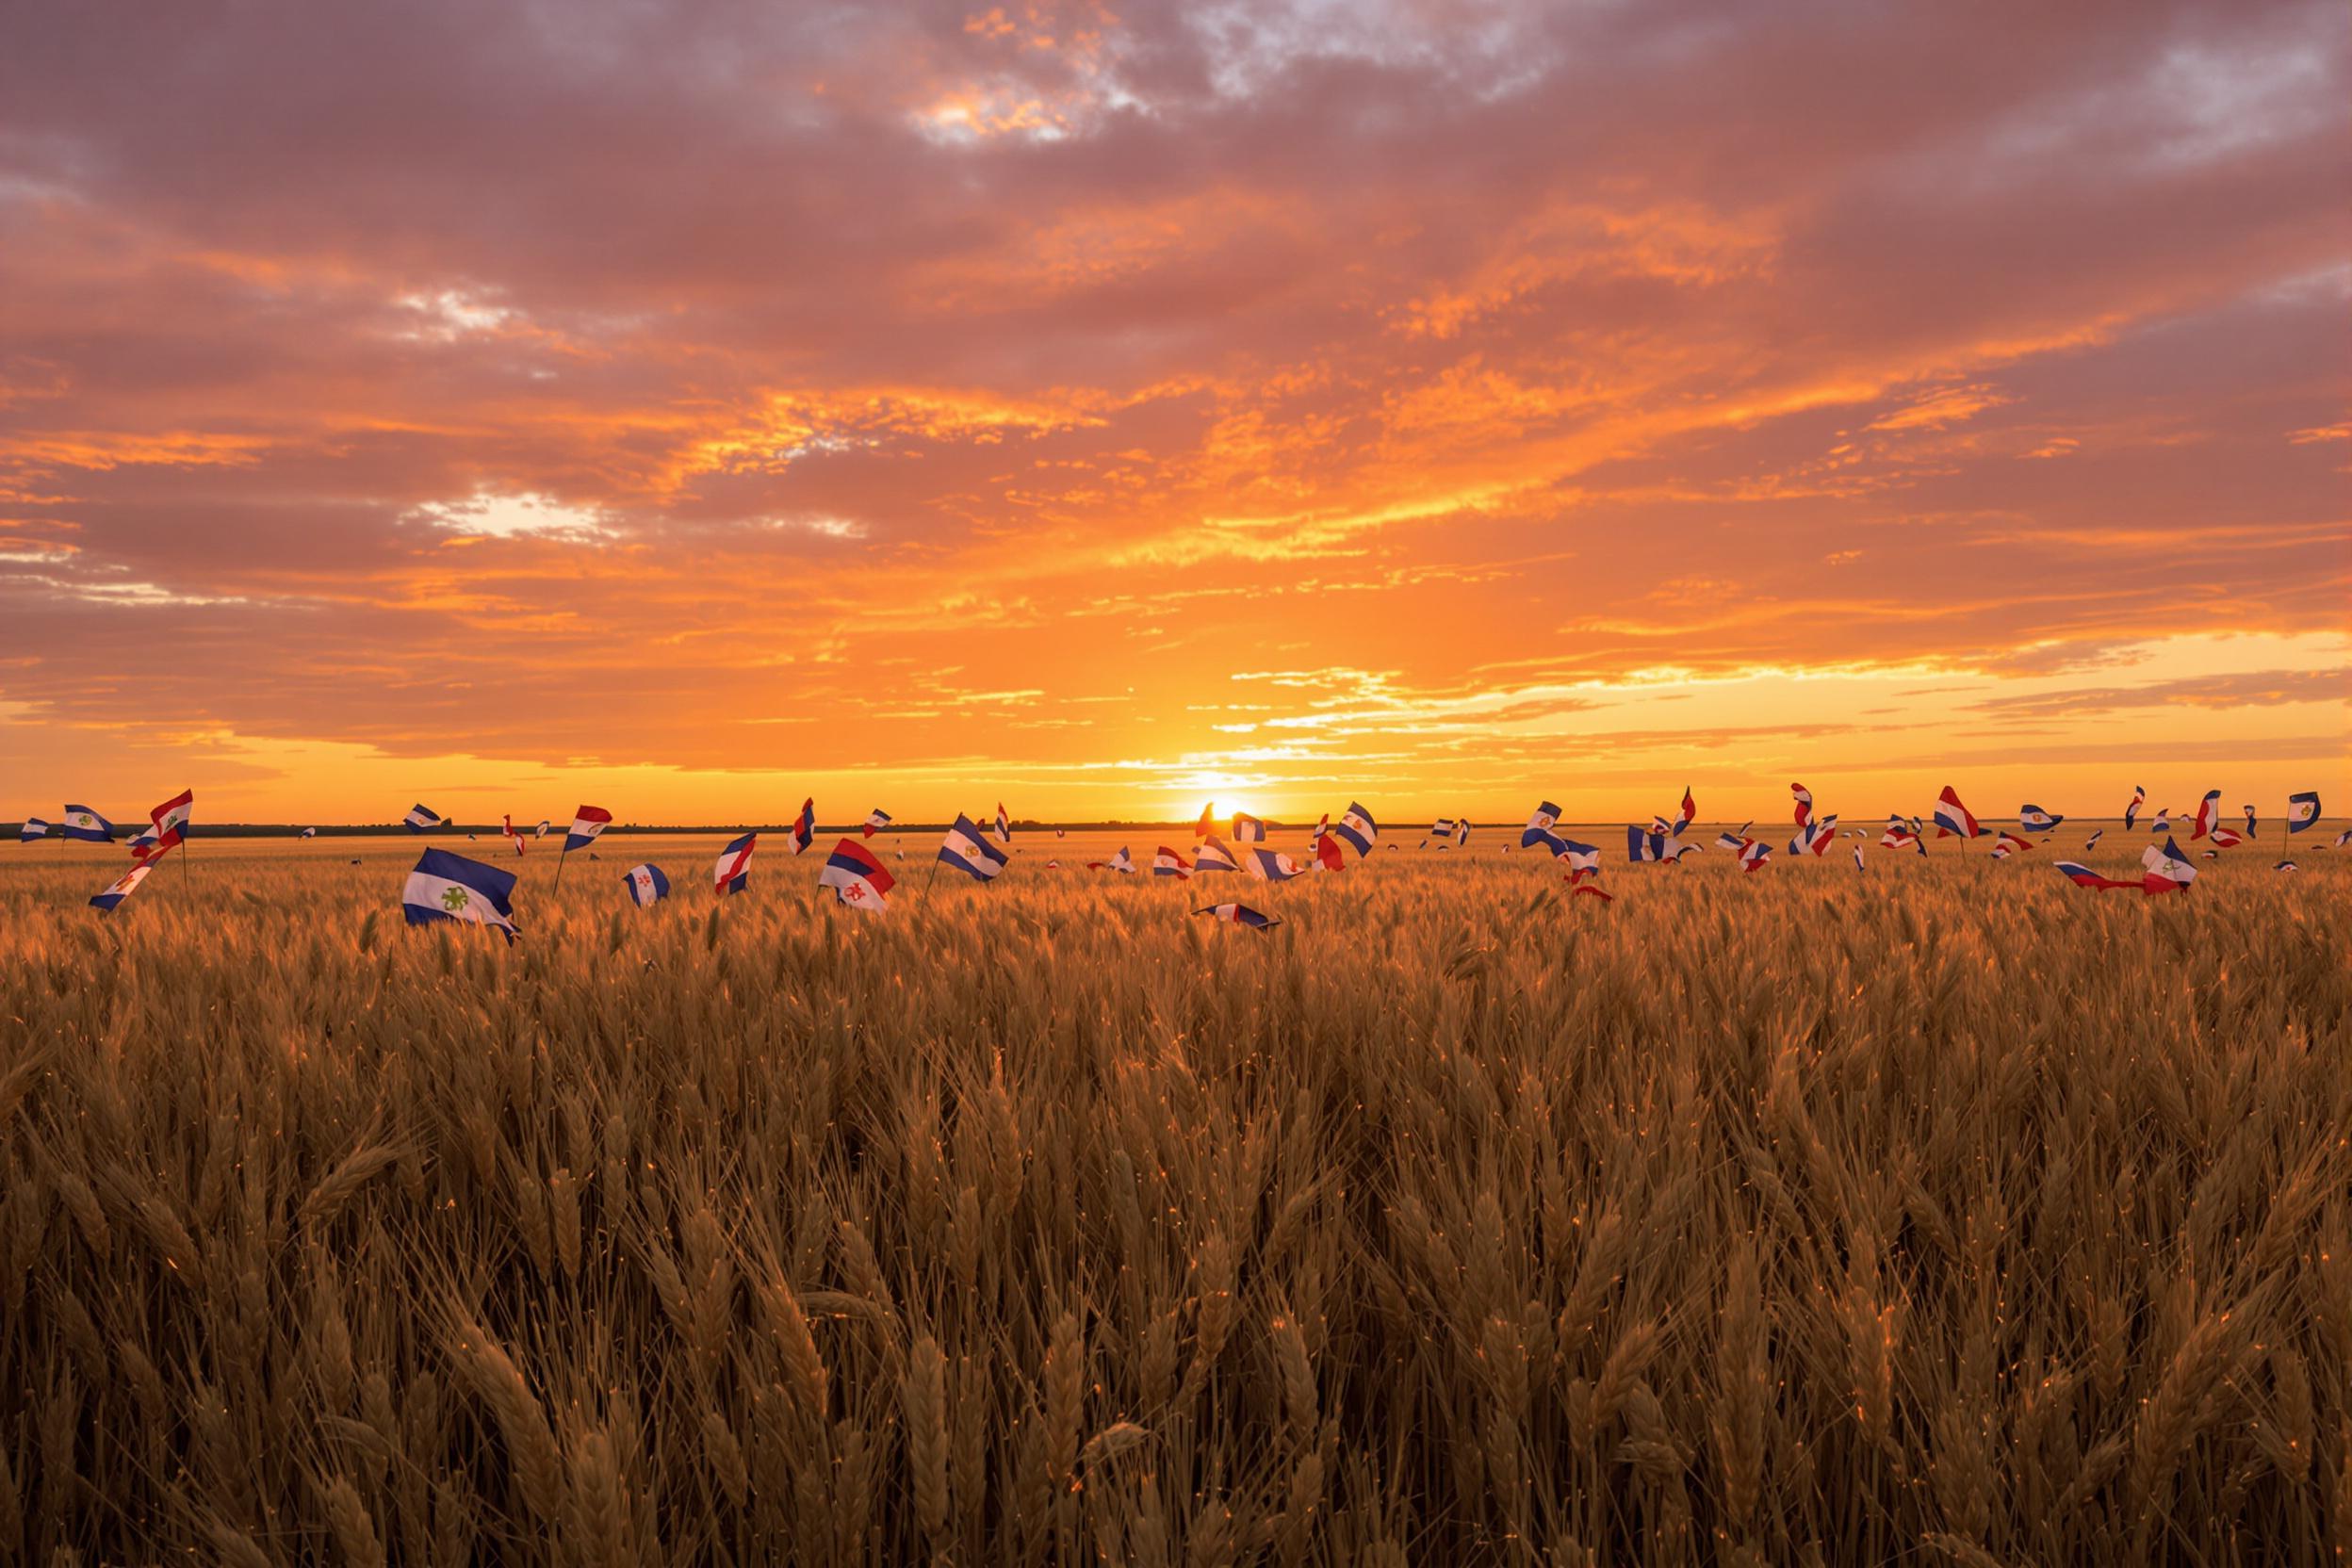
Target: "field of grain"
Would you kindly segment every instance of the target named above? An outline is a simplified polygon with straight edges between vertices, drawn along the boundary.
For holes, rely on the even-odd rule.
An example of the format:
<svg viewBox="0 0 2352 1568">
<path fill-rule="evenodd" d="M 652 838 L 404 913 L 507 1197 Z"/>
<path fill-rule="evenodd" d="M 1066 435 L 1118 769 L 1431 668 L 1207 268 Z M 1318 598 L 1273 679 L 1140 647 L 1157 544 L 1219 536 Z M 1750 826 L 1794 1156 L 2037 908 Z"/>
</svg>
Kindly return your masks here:
<svg viewBox="0 0 2352 1568">
<path fill-rule="evenodd" d="M 923 876 L 933 836 L 910 837 L 902 898 L 879 920 L 831 910 L 772 835 L 741 898 L 710 897 L 711 841 L 612 838 L 553 888 L 547 845 L 523 860 L 522 941 L 399 919 L 411 840 L 196 843 L 109 918 L 86 906 L 122 853 L 41 843 L 0 864 L 0 1561 L 953 1563 L 2335 1562 L 2352 1549 L 2352 856 L 2299 843 L 2300 875 L 2273 875 L 2274 845 L 2246 845 L 2175 898 L 2077 891 L 2048 868 L 2073 830 L 2020 864 L 1956 850 L 1737 872 L 1715 851 L 1682 868 L 1610 868 L 1616 901 L 1563 900 L 1549 866 L 1526 854 L 1389 852 L 1335 878 L 1179 885 L 1078 871 L 1104 840 L 1028 838 L 999 886 Z M 1186 917 L 1208 887 L 1285 919 L 1266 933 Z M 653 858 L 678 890 L 650 912 L 625 904 L 621 869 Z M 2145 840 L 2112 830 L 2099 864 L 2120 874 Z"/>
</svg>

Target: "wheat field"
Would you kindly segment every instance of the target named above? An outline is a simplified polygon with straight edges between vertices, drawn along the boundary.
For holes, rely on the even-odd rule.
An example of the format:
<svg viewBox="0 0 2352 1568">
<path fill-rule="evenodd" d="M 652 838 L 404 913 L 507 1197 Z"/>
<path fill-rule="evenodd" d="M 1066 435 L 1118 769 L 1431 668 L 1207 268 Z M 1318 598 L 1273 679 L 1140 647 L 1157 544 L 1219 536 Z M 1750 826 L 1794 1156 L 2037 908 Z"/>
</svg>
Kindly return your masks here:
<svg viewBox="0 0 2352 1568">
<path fill-rule="evenodd" d="M 2173 898 L 2079 891 L 2049 870 L 2074 833 L 2019 864 L 1938 848 L 1739 874 L 1717 853 L 1681 868 L 1611 866 L 1615 903 L 1573 899 L 1535 856 L 1398 852 L 1280 888 L 1088 875 L 1077 862 L 1121 841 L 1028 838 L 996 887 L 923 872 L 935 838 L 909 835 L 898 902 L 878 920 L 833 910 L 772 835 L 741 898 L 710 897 L 712 841 L 612 837 L 553 887 L 547 845 L 522 861 L 521 939 L 400 923 L 398 892 L 415 841 L 198 841 L 109 918 L 83 904 L 120 868 L 120 850 L 36 844 L 0 862 L 0 1561 L 297 1563 L 2328 1563 L 2352 1556 L 2352 858 L 2300 844 L 2297 877 L 2249 844 Z M 620 870 L 653 858 L 678 892 L 649 912 L 627 906 Z M 1187 917 L 1213 891 L 1284 918 L 1267 933 Z M 2111 831 L 2101 867 L 2134 865 L 2141 841 Z M 509 866 L 495 840 L 437 843 Z"/>
</svg>

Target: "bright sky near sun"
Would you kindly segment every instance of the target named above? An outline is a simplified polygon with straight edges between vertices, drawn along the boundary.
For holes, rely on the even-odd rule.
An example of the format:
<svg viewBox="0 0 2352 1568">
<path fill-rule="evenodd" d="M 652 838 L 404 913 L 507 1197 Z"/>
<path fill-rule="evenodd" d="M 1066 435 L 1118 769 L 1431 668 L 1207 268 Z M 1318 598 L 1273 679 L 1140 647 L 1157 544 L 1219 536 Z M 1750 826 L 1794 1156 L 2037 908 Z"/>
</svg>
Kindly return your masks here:
<svg viewBox="0 0 2352 1568">
<path fill-rule="evenodd" d="M 2346 806 L 2352 617 L 2352 8 L 2318 4 L 1736 8 L 1301 0 L 1196 5 L 417 4 L 32 8 L 0 54 L 0 814 L 86 801 L 130 815 L 188 784 L 210 820 L 389 821 L 418 798 L 463 816 L 557 816 L 585 798 L 635 821 L 779 821 L 813 792 L 827 821 L 1008 807 L 1026 818 L 1189 817 L 1203 801 L 1297 818 L 1346 806 L 1511 822 L 1547 795 L 1577 821 L 1642 819 L 1693 788 L 1708 819 L 1781 816 L 1791 778 L 1850 815 L 1920 810 L 1951 781 L 1984 813 L 2189 804 L 2210 787 L 2275 813 L 2302 787 Z"/>
</svg>

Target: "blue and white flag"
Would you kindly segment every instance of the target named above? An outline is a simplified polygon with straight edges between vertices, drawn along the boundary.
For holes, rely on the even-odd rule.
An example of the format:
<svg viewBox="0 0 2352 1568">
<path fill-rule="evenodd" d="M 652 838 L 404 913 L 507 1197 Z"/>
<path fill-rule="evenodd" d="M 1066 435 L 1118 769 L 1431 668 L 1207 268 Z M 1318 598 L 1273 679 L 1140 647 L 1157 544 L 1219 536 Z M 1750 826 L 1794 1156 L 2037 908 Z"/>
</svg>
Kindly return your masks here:
<svg viewBox="0 0 2352 1568">
<path fill-rule="evenodd" d="M 2249 838 L 2258 837 L 2256 808 L 2250 802 L 2242 807 L 2246 824 L 2246 836 Z"/>
<path fill-rule="evenodd" d="M 1370 854 L 1379 835 L 1379 828 L 1371 814 L 1359 803 L 1351 802 L 1337 826 L 1330 829 L 1330 834 L 1348 845 L 1360 858 Z"/>
<path fill-rule="evenodd" d="M 112 842 L 114 836 L 113 825 L 98 813 L 85 806 L 67 805 L 64 808 L 63 820 L 57 825 L 58 832 L 64 839 L 94 842 Z"/>
<path fill-rule="evenodd" d="M 1523 829 L 1521 848 L 1528 848 L 1543 845 L 1557 855 L 1558 838 L 1550 831 L 1559 819 L 1560 808 L 1554 803 L 1543 800 Z"/>
<path fill-rule="evenodd" d="M 1744 834 L 1726 831 L 1719 834 L 1715 842 L 1717 847 L 1738 855 L 1750 841 Z"/>
<path fill-rule="evenodd" d="M 582 804 L 576 808 L 575 818 L 564 840 L 563 854 L 584 848 L 594 841 L 611 825 L 612 813 L 605 808 Z M 539 826 L 543 837 L 549 825 L 543 822 Z"/>
<path fill-rule="evenodd" d="M 1456 825 L 1452 818 L 1442 817 L 1435 820 L 1419 847 L 1426 847 L 1432 839 L 1441 840 L 1450 839 L 1455 832 Z"/>
<path fill-rule="evenodd" d="M 19 843 L 35 841 L 49 836 L 55 831 L 52 825 L 38 817 L 29 817 L 20 825 Z"/>
<path fill-rule="evenodd" d="M 1233 838 L 1236 844 L 1247 845 L 1264 841 L 1266 835 L 1266 824 L 1259 819 L 1245 813 L 1235 813 L 1232 820 Z"/>
<path fill-rule="evenodd" d="M 2020 807 L 2019 821 L 2021 828 L 2030 832 L 2044 832 L 2052 830 L 2066 820 L 2063 814 L 2053 814 L 2035 805 L 2028 804 Z"/>
<path fill-rule="evenodd" d="M 1628 861 L 1632 863 L 1653 862 L 1665 859 L 1666 834 L 1656 831 L 1646 831 L 1637 825 L 1628 825 L 1626 830 Z"/>
<path fill-rule="evenodd" d="M 419 803 L 410 809 L 403 820 L 406 826 L 412 833 L 422 832 L 443 825 L 445 818 Z"/>
<path fill-rule="evenodd" d="M 89 901 L 91 906 L 105 912 L 110 912 L 139 885 L 153 868 L 153 863 L 143 861 L 135 865 L 105 890 Z"/>
<path fill-rule="evenodd" d="M 438 921 L 454 921 L 498 927 L 511 943 L 518 933 L 512 916 L 511 895 L 517 879 L 514 874 L 439 849 L 426 850 L 406 879 L 402 896 L 405 923 L 414 925 Z"/>
<path fill-rule="evenodd" d="M 722 849 L 714 864 L 714 892 L 722 897 L 739 893 L 747 886 L 749 865 L 756 852 L 758 836 L 756 831 L 740 836 Z"/>
<path fill-rule="evenodd" d="M 2103 828 L 2094 831 L 2085 841 L 2083 847 L 2086 851 L 2096 847 L 2103 836 Z"/>
<path fill-rule="evenodd" d="M 668 896 L 671 883 L 662 869 L 649 863 L 643 863 L 631 868 L 622 878 L 635 905 L 641 908 L 647 907 Z"/>
<path fill-rule="evenodd" d="M 1193 911 L 1197 915 L 1208 915 L 1224 922 L 1252 928 L 1269 928 L 1282 923 L 1278 920 L 1267 916 L 1245 905 L 1237 903 L 1222 903 Z"/>
<path fill-rule="evenodd" d="M 986 838 L 979 827 L 967 816 L 960 813 L 946 833 L 937 859 L 985 882 L 997 876 L 1008 862 L 1008 856 Z"/>
<path fill-rule="evenodd" d="M 298 838 L 304 840 L 316 839 L 318 830 L 314 825 L 302 830 Z"/>
<path fill-rule="evenodd" d="M 1464 818 L 1461 818 L 1456 821 L 1455 833 L 1455 847 L 1466 847 L 1473 825 Z"/>
<path fill-rule="evenodd" d="M 1218 872 L 1238 872 L 1240 868 L 1238 860 L 1232 849 L 1213 833 L 1204 837 L 1196 852 L 1193 869 L 1196 874 Z"/>
<path fill-rule="evenodd" d="M 1243 852 L 1243 865 L 1253 877 L 1269 882 L 1282 882 L 1300 874 L 1300 869 L 1289 857 L 1261 845 L 1254 845 Z"/>
<path fill-rule="evenodd" d="M 1554 851 L 1555 860 L 1564 864 L 1571 875 L 1579 873 L 1599 873 L 1602 850 L 1597 846 L 1561 838 L 1556 838 L 1550 841 L 1558 846 Z"/>
<path fill-rule="evenodd" d="M 2321 812 L 2321 798 L 2316 791 L 2305 791 L 2289 795 L 2289 830 L 2291 834 L 2302 831 L 2313 825 L 2319 819 Z"/>
</svg>

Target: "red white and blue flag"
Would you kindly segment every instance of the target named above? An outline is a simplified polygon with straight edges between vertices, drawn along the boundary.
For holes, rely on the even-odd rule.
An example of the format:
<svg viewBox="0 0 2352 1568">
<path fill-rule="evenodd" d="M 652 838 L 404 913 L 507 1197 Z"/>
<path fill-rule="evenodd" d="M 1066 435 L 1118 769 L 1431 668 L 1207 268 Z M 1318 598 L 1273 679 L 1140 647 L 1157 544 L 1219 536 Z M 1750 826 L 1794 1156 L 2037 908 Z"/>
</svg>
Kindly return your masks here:
<svg viewBox="0 0 2352 1568">
<path fill-rule="evenodd" d="M 404 921 L 413 925 L 447 920 L 498 928 L 511 944 L 519 931 L 513 919 L 511 896 L 516 882 L 515 874 L 439 848 L 425 851 L 404 883 L 402 897 Z"/>
<path fill-rule="evenodd" d="M 748 868 L 756 851 L 758 836 L 757 831 L 740 836 L 722 849 L 714 865 L 714 891 L 722 896 L 739 893 L 747 886 Z"/>
<path fill-rule="evenodd" d="M 502 813 L 503 833 L 513 845 L 514 853 L 519 857 L 525 853 L 526 841 L 522 833 L 514 824 L 510 813 Z"/>
<path fill-rule="evenodd" d="M 1131 874 L 1136 870 L 1128 849 L 1122 845 L 1110 859 L 1090 861 L 1086 864 L 1088 870 L 1108 870 L 1119 873 Z"/>
<path fill-rule="evenodd" d="M 1998 835 L 1996 843 L 1989 855 L 1997 860 L 2004 860 L 2013 855 L 2032 849 L 2031 841 L 2004 830 Z"/>
<path fill-rule="evenodd" d="M 1792 783 L 1790 788 L 1794 802 L 1794 824 L 1802 829 L 1811 819 L 1814 804 L 1814 798 L 1811 792 L 1800 783 Z"/>
<path fill-rule="evenodd" d="M 609 826 L 612 814 L 605 808 L 583 804 L 576 808 L 575 817 L 565 836 L 562 852 L 566 853 L 585 847 L 596 840 Z"/>
<path fill-rule="evenodd" d="M 192 814 L 192 790 L 183 790 L 179 794 L 151 809 L 151 822 L 157 840 L 154 856 L 159 856 L 181 843 Z"/>
<path fill-rule="evenodd" d="M 637 907 L 648 907 L 669 895 L 671 883 L 659 866 L 644 863 L 631 868 L 621 877 Z"/>
<path fill-rule="evenodd" d="M 1158 876 L 1172 876 L 1182 879 L 1189 878 L 1190 865 L 1179 852 L 1169 846 L 1161 845 L 1156 851 L 1153 863 L 1153 875 Z"/>
<path fill-rule="evenodd" d="M 1821 858 L 1836 838 L 1838 816 L 1835 813 L 1820 817 L 1809 817 L 1801 825 L 1798 834 L 1789 841 L 1788 852 L 1792 855 L 1808 854 Z"/>
<path fill-rule="evenodd" d="M 2134 826 L 2138 813 L 2144 806 L 2147 797 L 2144 787 L 2135 786 L 2132 798 L 2125 809 L 2123 816 L 2123 825 L 2128 832 Z"/>
<path fill-rule="evenodd" d="M 877 831 L 890 825 L 893 819 L 886 811 L 876 808 L 870 812 L 863 825 L 862 832 L 864 837 L 870 838 Z"/>
<path fill-rule="evenodd" d="M 2200 803 L 2192 825 L 2192 841 L 2207 837 L 2215 829 L 2221 793 L 2220 790 L 2213 790 L 2206 792 Z"/>
<path fill-rule="evenodd" d="M 1279 925 L 1281 922 L 1240 903 L 1222 903 L 1193 911 L 1197 915 L 1209 915 L 1217 920 L 1238 925 L 1262 929 Z"/>
<path fill-rule="evenodd" d="M 423 805 L 419 804 L 413 807 L 403 819 L 405 826 L 413 833 L 419 833 L 443 825 L 446 819 Z"/>
<path fill-rule="evenodd" d="M 2321 797 L 2315 790 L 2293 793 L 2289 797 L 2289 834 L 2298 833 L 2313 825 L 2319 819 L 2321 811 Z"/>
<path fill-rule="evenodd" d="M 2141 884 L 2144 891 L 2151 895 L 2186 889 L 2199 874 L 2184 857 L 2174 840 L 2168 837 L 2163 846 L 2149 845 L 2144 851 L 2142 858 L 2144 873 Z"/>
<path fill-rule="evenodd" d="M 1752 873 L 1762 867 L 1768 860 L 1772 852 L 1769 844 L 1752 839 L 1747 841 L 1739 858 L 1744 872 Z"/>
<path fill-rule="evenodd" d="M 1554 803 L 1543 800 L 1523 829 L 1521 847 L 1527 848 L 1541 845 L 1551 849 L 1556 856 L 1559 840 L 1551 831 L 1559 817 L 1560 808 Z"/>
<path fill-rule="evenodd" d="M 1243 852 L 1243 866 L 1255 878 L 1269 882 L 1286 881 L 1300 874 L 1300 869 L 1289 857 L 1260 844 L 1251 846 Z"/>
<path fill-rule="evenodd" d="M 1958 837 L 1972 839 L 1983 835 L 1984 831 L 1975 817 L 1961 801 L 1954 788 L 1949 785 L 1943 788 L 1934 815 L 1937 837 Z"/>
<path fill-rule="evenodd" d="M 792 855 L 797 856 L 805 852 L 812 844 L 814 828 L 813 797 L 806 798 L 790 829 Z"/>
<path fill-rule="evenodd" d="M 2225 849 L 2234 847 L 2245 841 L 2246 836 L 2234 829 L 2225 826 L 2215 826 L 2209 836 L 2216 849 Z"/>
<path fill-rule="evenodd" d="M 99 893 L 90 898 L 90 904 L 102 911 L 110 913 L 122 901 L 135 891 L 152 868 L 152 862 L 143 861 L 134 865 Z"/>
<path fill-rule="evenodd" d="M 1196 854 L 1193 869 L 1196 874 L 1216 872 L 1239 872 L 1238 860 L 1229 846 L 1212 833 L 1205 836 Z"/>
<path fill-rule="evenodd" d="M 2142 884 L 2135 880 L 2110 878 L 2078 862 L 2059 861 L 2054 868 L 2079 887 L 2097 890 L 2138 889 Z"/>
<path fill-rule="evenodd" d="M 895 884 L 895 878 L 859 841 L 843 837 L 838 841 L 820 874 L 819 885 L 834 889 L 840 904 L 863 912 L 885 913 L 889 895 Z"/>
<path fill-rule="evenodd" d="M 1695 817 L 1695 802 L 1691 791 L 1686 786 L 1686 792 L 1670 831 L 1675 836 L 1680 836 L 1691 824 Z"/>
</svg>

